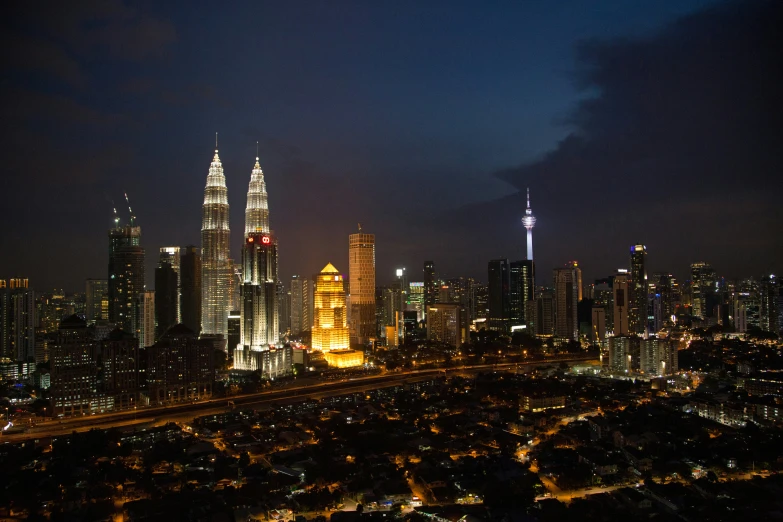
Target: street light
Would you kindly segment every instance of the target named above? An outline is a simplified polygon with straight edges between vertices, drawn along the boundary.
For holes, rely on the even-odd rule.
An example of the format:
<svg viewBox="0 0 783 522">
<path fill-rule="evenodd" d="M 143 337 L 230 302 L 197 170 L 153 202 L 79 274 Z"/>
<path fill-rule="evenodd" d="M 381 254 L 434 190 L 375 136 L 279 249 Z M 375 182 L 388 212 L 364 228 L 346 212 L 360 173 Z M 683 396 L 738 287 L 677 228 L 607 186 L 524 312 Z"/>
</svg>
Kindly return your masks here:
<svg viewBox="0 0 783 522">
<path fill-rule="evenodd" d="M 45 422 L 46 418 L 46 409 L 44 406 L 43 411 L 43 422 Z"/>
</svg>

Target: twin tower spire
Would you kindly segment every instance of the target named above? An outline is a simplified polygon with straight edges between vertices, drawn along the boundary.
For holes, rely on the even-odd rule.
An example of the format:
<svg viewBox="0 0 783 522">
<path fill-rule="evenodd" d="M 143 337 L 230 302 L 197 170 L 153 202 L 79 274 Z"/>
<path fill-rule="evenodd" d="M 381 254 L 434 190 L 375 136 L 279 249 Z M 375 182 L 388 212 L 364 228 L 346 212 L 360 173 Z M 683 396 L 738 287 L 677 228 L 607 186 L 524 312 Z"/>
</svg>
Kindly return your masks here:
<svg viewBox="0 0 783 522">
<path fill-rule="evenodd" d="M 232 282 L 235 277 L 230 252 L 229 206 L 228 202 L 226 180 L 218 153 L 216 136 L 216 147 L 207 178 L 202 209 L 202 229 L 201 233 L 202 247 L 202 311 L 201 334 L 222 334 L 225 340 L 228 333 L 228 324 L 227 319 L 230 308 Z M 270 233 L 268 201 L 264 176 L 257 156 L 251 175 L 247 196 L 247 202 L 245 214 L 245 238 L 251 233 Z"/>
</svg>

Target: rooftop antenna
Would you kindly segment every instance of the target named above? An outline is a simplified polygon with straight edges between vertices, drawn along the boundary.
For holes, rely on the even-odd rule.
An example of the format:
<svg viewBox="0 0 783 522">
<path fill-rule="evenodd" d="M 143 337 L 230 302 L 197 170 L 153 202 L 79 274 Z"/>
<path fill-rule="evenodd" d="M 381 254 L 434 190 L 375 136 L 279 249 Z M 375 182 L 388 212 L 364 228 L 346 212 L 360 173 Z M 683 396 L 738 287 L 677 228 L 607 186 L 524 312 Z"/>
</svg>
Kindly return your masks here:
<svg viewBox="0 0 783 522">
<path fill-rule="evenodd" d="M 130 226 L 134 226 L 134 223 L 135 217 L 132 211 L 127 194 L 126 192 L 125 194 L 125 198 L 128 205 L 129 212 L 130 216 Z"/>
<path fill-rule="evenodd" d="M 216 132 L 215 135 L 215 148 L 217 151 L 218 145 L 218 132 Z"/>
<path fill-rule="evenodd" d="M 259 153 L 259 142 L 257 141 L 256 143 L 257 147 L 257 151 L 256 158 L 258 161 Z"/>
</svg>

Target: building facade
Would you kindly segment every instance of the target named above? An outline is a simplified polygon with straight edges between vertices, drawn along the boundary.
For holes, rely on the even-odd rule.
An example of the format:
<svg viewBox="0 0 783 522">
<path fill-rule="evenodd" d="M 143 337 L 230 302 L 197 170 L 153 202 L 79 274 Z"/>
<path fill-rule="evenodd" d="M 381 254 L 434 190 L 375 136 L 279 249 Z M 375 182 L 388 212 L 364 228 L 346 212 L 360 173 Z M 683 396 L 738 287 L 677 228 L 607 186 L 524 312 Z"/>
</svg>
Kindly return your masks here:
<svg viewBox="0 0 783 522">
<path fill-rule="evenodd" d="M 179 297 L 180 293 L 179 282 L 179 250 L 177 247 L 176 258 L 168 251 L 161 250 L 159 263 L 155 270 L 155 302 L 156 338 L 160 337 L 170 327 L 179 323 Z"/>
<path fill-rule="evenodd" d="M 375 235 L 360 232 L 349 235 L 349 248 L 350 320 L 350 345 L 365 345 L 376 337 L 375 282 Z"/>
<path fill-rule="evenodd" d="M 488 262 L 488 306 L 489 310 L 487 320 L 489 330 L 507 334 L 510 330 L 509 322 L 510 314 L 510 293 L 511 289 L 510 274 L 510 265 L 508 259 L 498 259 Z"/>
<path fill-rule="evenodd" d="M 575 267 L 571 266 L 554 269 L 553 276 L 555 299 L 554 316 L 555 314 L 554 335 L 557 338 L 567 340 L 579 340 L 579 326 L 578 322 L 577 309 L 579 290 L 579 278 Z"/>
<path fill-rule="evenodd" d="M 89 324 L 99 321 L 107 321 L 109 317 L 108 308 L 108 279 L 87 279 L 85 291 L 85 317 Z"/>
<path fill-rule="evenodd" d="M 180 263 L 180 305 L 181 323 L 197 334 L 199 334 L 201 329 L 201 319 L 202 289 L 201 280 L 202 272 L 201 253 L 198 247 L 190 245 L 185 247 L 181 252 Z"/>
<path fill-rule="evenodd" d="M 138 312 L 136 306 L 138 295 L 144 291 L 145 285 L 145 251 L 140 245 L 141 229 L 137 226 L 130 225 L 122 227 L 117 226 L 109 231 L 109 260 L 108 281 L 109 321 L 132 333 L 134 326 L 139 319 L 135 316 Z"/>
<path fill-rule="evenodd" d="M 637 244 L 630 247 L 630 264 L 629 299 L 629 327 L 631 332 L 638 335 L 645 335 L 647 330 L 648 310 L 648 283 L 646 267 L 647 263 L 646 261 L 647 253 L 646 246 L 641 244 Z"/>
<path fill-rule="evenodd" d="M 306 332 L 310 332 L 312 327 L 312 305 L 313 285 L 311 280 L 299 275 L 293 275 L 290 284 L 291 306 L 291 336 L 300 336 Z"/>
<path fill-rule="evenodd" d="M 231 271 L 229 212 L 226 182 L 221 161 L 216 149 L 208 174 L 202 210 L 201 255 L 201 333 L 227 337 L 227 321 L 229 309 L 229 296 Z"/>
<path fill-rule="evenodd" d="M 465 312 L 464 307 L 458 303 L 440 303 L 436 305 L 428 307 L 426 316 L 427 334 L 427 339 L 448 344 L 456 348 L 467 342 L 469 329 L 465 320 Z"/>
<path fill-rule="evenodd" d="M 349 348 L 349 333 L 347 325 L 347 317 L 345 289 L 343 282 L 343 277 L 333 265 L 329 262 L 316 278 L 314 297 L 314 319 L 312 331 L 312 349 L 324 352 L 336 350 L 345 350 Z"/>
</svg>

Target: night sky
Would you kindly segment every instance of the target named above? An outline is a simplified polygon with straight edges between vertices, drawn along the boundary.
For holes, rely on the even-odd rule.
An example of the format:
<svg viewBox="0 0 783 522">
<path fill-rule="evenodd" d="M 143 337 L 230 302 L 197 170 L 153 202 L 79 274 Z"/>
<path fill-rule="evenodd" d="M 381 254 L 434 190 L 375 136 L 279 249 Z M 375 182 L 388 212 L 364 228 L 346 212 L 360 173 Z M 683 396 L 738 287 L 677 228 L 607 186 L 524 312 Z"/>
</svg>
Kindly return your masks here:
<svg viewBox="0 0 783 522">
<path fill-rule="evenodd" d="M 783 2 L 680 0 L 645 2 L 616 1 L 476 2 L 417 1 L 329 2 L 16 2 L 5 6 L 2 21 L 2 203 L 0 207 L 0 278 L 29 277 L 35 290 L 84 290 L 84 278 L 105 278 L 113 205 L 127 218 L 123 194 L 127 191 L 148 253 L 148 287 L 161 245 L 200 245 L 201 204 L 216 131 L 228 185 L 234 259 L 240 258 L 246 192 L 258 142 L 268 190 L 272 228 L 280 239 L 280 277 L 316 273 L 329 261 L 347 274 L 347 237 L 361 221 L 364 231 L 376 234 L 378 284 L 391 280 L 395 267 L 407 266 L 411 280 L 421 280 L 423 260 L 434 259 L 439 275 L 485 277 L 488 259 L 524 257 L 524 188 L 530 186 L 537 223 L 534 238 L 539 283 L 549 282 L 552 267 L 578 259 L 587 281 L 628 265 L 628 246 L 639 241 L 648 245 L 650 271 L 666 270 L 685 278 L 690 262 L 705 260 L 727 277 L 757 275 L 782 269 L 783 89 Z"/>
</svg>

